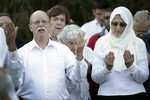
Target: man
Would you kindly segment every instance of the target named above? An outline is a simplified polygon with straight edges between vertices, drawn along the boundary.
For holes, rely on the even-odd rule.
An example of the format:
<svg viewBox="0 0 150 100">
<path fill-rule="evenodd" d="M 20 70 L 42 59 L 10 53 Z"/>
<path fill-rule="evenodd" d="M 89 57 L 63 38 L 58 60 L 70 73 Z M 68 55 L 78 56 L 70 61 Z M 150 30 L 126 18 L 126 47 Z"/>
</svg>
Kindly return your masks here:
<svg viewBox="0 0 150 100">
<path fill-rule="evenodd" d="M 8 13 L 0 13 L 0 27 L 2 27 L 7 35 L 7 30 L 11 30 L 11 32 L 15 32 L 15 35 L 16 33 L 17 35 L 18 27 L 17 25 L 16 27 L 13 21 L 13 17 Z M 23 46 L 23 45 L 27 43 L 27 40 L 21 39 L 17 37 L 15 41 L 17 46 L 17 48 L 19 48 Z M 6 28 L 6 23 L 12 23 L 13 25 Z"/>
<path fill-rule="evenodd" d="M 110 29 L 109 20 L 112 10 L 111 8 L 107 8 L 105 12 L 104 14 L 103 12 L 103 20 L 104 20 L 103 24 L 105 28 L 100 32 L 97 33 L 92 36 L 91 37 L 88 42 L 87 46 L 91 48 L 93 50 L 94 50 L 95 44 L 98 39 L 102 36 L 107 34 Z"/>
<path fill-rule="evenodd" d="M 93 10 L 93 14 L 95 18 L 95 19 L 82 25 L 81 28 L 86 33 L 84 39 L 86 43 L 87 44 L 90 37 L 93 35 L 102 31 L 104 27 L 103 22 L 103 14 L 105 11 L 105 9 L 109 7 L 109 2 L 108 4 L 107 0 L 95 0 L 97 1 L 93 2 L 93 8 L 92 12 Z"/>
<path fill-rule="evenodd" d="M 49 29 L 50 25 L 48 16 L 44 11 L 38 10 L 33 13 L 30 18 L 29 25 L 30 30 L 33 34 L 33 40 L 22 47 L 20 49 L 16 50 L 16 46 L 14 40 L 15 39 L 9 39 L 12 40 L 7 43 L 11 42 L 13 46 L 8 45 L 10 53 L 9 51 L 8 62 L 8 70 L 12 75 L 14 78 L 16 85 L 18 85 L 18 90 L 17 92 L 18 96 L 19 96 L 25 100 L 66 100 L 69 96 L 69 95 L 65 81 L 66 76 L 72 83 L 76 84 L 81 82 L 80 64 L 81 64 L 83 68 L 83 65 L 88 66 L 83 61 L 82 51 L 83 47 L 82 43 L 78 42 L 77 55 L 75 60 L 75 55 L 71 52 L 69 48 L 64 45 L 54 41 L 50 40 L 49 35 Z M 16 34 L 8 34 L 14 38 Z"/>
<path fill-rule="evenodd" d="M 6 56 L 7 52 L 7 48 L 6 37 L 3 29 L 1 27 L 0 29 L 0 68 L 2 68 L 3 67 Z"/>
<path fill-rule="evenodd" d="M 136 34 L 136 36 L 141 37 L 149 33 L 150 33 L 149 31 L 150 27 L 150 15 L 149 11 L 145 10 L 140 10 L 142 11 L 137 11 L 134 16 L 133 18 L 134 20 L 133 27 Z"/>
<path fill-rule="evenodd" d="M 110 29 L 109 20 L 112 10 L 111 8 L 107 8 L 105 12 L 102 16 L 103 16 L 104 23 L 103 23 L 105 28 L 100 32 L 93 35 L 89 40 L 87 44 L 87 46 L 91 48 L 93 50 L 94 50 L 95 44 L 96 42 L 99 38 L 107 33 L 108 33 L 108 32 Z M 97 95 L 99 86 L 99 84 L 98 84 L 93 81 L 91 77 L 92 65 L 90 65 L 89 70 L 88 68 L 89 72 L 87 76 L 88 76 L 88 80 L 90 84 L 90 92 L 91 98 L 92 100 L 96 100 L 97 99 Z"/>
<path fill-rule="evenodd" d="M 17 96 L 15 92 L 14 86 L 12 80 L 5 70 L 5 69 L 4 65 L 6 56 L 8 51 L 8 49 L 6 41 L 6 37 L 3 29 L 1 27 L 0 30 L 0 100 L 18 100 Z"/>
</svg>

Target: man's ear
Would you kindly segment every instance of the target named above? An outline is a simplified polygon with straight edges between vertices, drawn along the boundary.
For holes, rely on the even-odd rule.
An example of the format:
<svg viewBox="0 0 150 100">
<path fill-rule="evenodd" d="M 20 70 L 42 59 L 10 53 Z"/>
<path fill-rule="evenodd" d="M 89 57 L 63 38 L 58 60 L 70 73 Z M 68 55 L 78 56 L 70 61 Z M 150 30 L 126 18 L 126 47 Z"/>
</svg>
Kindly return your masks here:
<svg viewBox="0 0 150 100">
<path fill-rule="evenodd" d="M 17 35 L 18 27 L 19 26 L 16 26 L 15 28 L 15 32 Z"/>
<path fill-rule="evenodd" d="M 95 17 L 95 9 L 93 9 L 92 12 Z"/>
<path fill-rule="evenodd" d="M 32 27 L 29 23 L 28 27 L 29 25 L 29 29 L 32 33 Z"/>
</svg>

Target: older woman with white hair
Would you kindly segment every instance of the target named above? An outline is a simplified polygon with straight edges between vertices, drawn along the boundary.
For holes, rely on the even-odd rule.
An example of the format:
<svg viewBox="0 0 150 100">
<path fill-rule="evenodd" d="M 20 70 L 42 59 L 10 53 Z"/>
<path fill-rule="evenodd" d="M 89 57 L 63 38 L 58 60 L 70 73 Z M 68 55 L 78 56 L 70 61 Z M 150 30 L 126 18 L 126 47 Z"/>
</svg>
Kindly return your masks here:
<svg viewBox="0 0 150 100">
<path fill-rule="evenodd" d="M 63 30 L 58 36 L 58 38 L 59 42 L 60 42 L 65 45 L 69 47 L 72 52 L 76 55 L 79 49 L 83 51 L 84 47 L 84 41 L 83 36 L 84 38 L 84 33 L 80 28 L 78 25 L 74 24 L 69 24 L 71 25 L 66 25 Z M 87 76 L 88 64 L 85 68 L 85 66 L 82 67 L 82 82 L 80 84 L 76 85 L 70 82 L 68 81 L 70 80 L 66 80 L 67 85 L 69 93 L 70 93 L 70 98 L 67 100 L 90 100 L 89 89 L 89 85 L 87 80 Z M 83 55 L 82 53 L 81 55 Z"/>
<path fill-rule="evenodd" d="M 135 99 L 142 100 L 147 100 L 147 97 L 145 89 L 143 85 L 143 81 L 144 83 L 148 78 L 149 74 L 148 65 L 147 53 L 146 48 L 144 43 L 140 38 L 136 37 L 135 33 L 133 29 L 133 18 L 131 12 L 125 7 L 121 6 L 114 9 L 111 15 L 110 20 L 110 30 L 108 34 L 100 38 L 96 43 L 95 47 L 94 52 L 96 55 L 93 61 L 92 78 L 96 83 L 100 84 L 100 87 L 98 91 L 98 99 L 96 100 L 137 100 Z"/>
</svg>

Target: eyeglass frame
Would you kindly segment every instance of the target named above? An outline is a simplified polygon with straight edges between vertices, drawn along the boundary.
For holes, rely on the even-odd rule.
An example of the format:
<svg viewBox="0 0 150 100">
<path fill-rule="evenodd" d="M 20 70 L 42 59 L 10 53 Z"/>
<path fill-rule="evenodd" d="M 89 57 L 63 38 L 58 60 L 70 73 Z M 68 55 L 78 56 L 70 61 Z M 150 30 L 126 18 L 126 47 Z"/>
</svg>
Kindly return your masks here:
<svg viewBox="0 0 150 100">
<path fill-rule="evenodd" d="M 44 26 L 45 25 L 50 22 L 43 20 L 38 20 L 34 22 L 31 22 L 31 24 L 38 25 L 40 25 L 41 22 Z"/>
<path fill-rule="evenodd" d="M 124 28 L 124 26 L 125 28 L 127 24 L 124 22 L 111 22 L 111 25 L 115 27 L 117 27 L 119 24 L 119 26 Z"/>
</svg>

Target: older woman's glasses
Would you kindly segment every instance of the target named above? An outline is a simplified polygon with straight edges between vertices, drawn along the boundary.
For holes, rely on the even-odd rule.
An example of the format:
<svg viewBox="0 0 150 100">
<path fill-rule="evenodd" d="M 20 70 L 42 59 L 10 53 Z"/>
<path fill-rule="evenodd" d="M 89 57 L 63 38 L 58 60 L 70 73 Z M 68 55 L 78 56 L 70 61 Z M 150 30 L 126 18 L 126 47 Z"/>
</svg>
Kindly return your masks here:
<svg viewBox="0 0 150 100">
<path fill-rule="evenodd" d="M 123 22 L 118 23 L 120 22 L 111 22 L 111 25 L 115 27 L 119 25 L 121 27 L 126 27 L 127 24 Z"/>
</svg>

